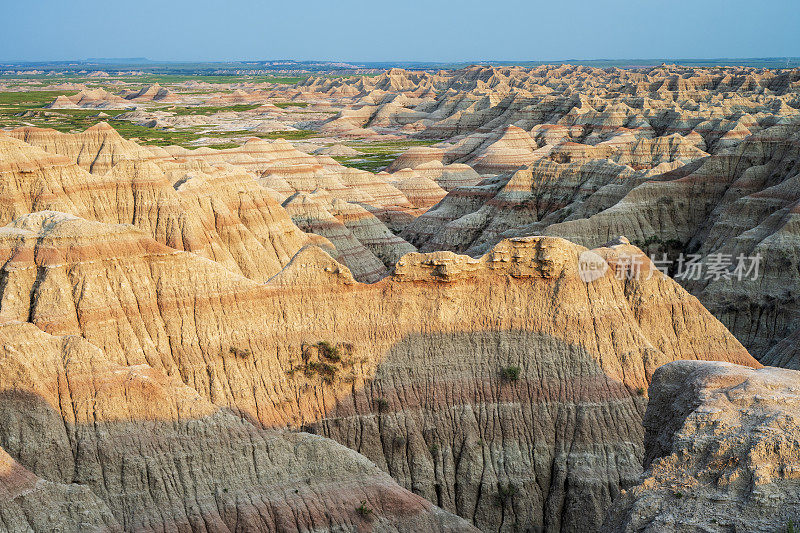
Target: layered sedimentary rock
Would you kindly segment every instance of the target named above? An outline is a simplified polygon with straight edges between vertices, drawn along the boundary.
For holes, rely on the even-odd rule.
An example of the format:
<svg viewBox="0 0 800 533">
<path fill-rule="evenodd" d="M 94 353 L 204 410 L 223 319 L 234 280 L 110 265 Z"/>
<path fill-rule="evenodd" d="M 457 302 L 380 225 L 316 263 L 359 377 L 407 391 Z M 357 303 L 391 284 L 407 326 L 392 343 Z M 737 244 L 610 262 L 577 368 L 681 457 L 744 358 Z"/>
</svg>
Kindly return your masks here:
<svg viewBox="0 0 800 533">
<path fill-rule="evenodd" d="M 49 153 L 66 157 L 93 174 L 103 174 L 122 161 L 152 161 L 166 171 L 205 170 L 233 167 L 261 179 L 262 185 L 287 196 L 297 192 L 312 192 L 320 188 L 343 200 L 360 202 L 377 214 L 392 210 L 413 212 L 414 207 L 404 195 L 384 178 L 362 170 L 343 166 L 330 157 L 309 155 L 296 149 L 289 143 L 281 139 L 269 141 L 254 138 L 235 148 L 220 150 L 201 148 L 192 150 L 176 146 L 161 147 L 143 146 L 122 137 L 107 123 L 102 122 L 80 133 L 66 134 L 50 129 L 25 127 L 11 130 L 8 134 L 28 144 L 42 149 Z M 22 153 L 11 153 L 3 156 L 12 162 L 18 159 L 24 160 L 29 155 Z"/>
<path fill-rule="evenodd" d="M 646 181 L 634 188 L 613 205 L 591 216 L 548 226 L 542 231 L 587 244 L 604 240 L 621 231 L 639 242 L 672 243 L 670 247 L 707 257 L 720 253 L 729 258 L 725 267 L 726 277 L 716 279 L 703 278 L 687 284 L 754 354 L 762 357 L 777 342 L 792 334 L 798 307 L 798 281 L 795 274 L 797 238 L 795 229 L 796 203 L 800 198 L 796 182 L 800 173 L 800 141 L 796 119 L 767 129 L 710 157 Z M 760 257 L 760 270 L 757 275 L 731 280 L 739 256 Z"/>
<path fill-rule="evenodd" d="M 332 157 L 351 157 L 360 155 L 362 153 L 350 147 L 340 144 L 332 145 L 314 150 L 314 154 L 320 155 L 324 155 Z"/>
<path fill-rule="evenodd" d="M 558 163 L 549 158 L 537 161 L 528 168 L 487 180 L 469 187 L 461 187 L 452 191 L 437 205 L 416 219 L 404 229 L 402 236 L 425 251 L 445 249 L 476 255 L 482 254 L 502 238 L 539 233 L 554 222 L 567 219 L 587 217 L 612 204 L 638 183 L 646 179 L 644 173 L 637 173 L 629 167 L 605 160 L 580 163 Z"/>
<path fill-rule="evenodd" d="M 275 199 L 249 175 L 232 169 L 217 169 L 207 166 L 194 169 L 183 166 L 168 167 L 167 173 L 153 162 L 122 161 L 102 176 L 91 175 L 66 157 L 45 152 L 13 138 L 0 136 L 0 184 L 4 199 L 0 208 L 0 220 L 6 222 L 32 211 L 57 210 L 99 222 L 132 224 L 146 232 L 157 241 L 176 250 L 185 250 L 213 260 L 229 269 L 252 279 L 265 281 L 278 272 L 301 247 L 312 242 L 326 244 L 298 229 Z"/>
<path fill-rule="evenodd" d="M 27 143 L 40 148 L 48 152 L 61 155 L 71 159 L 87 171 L 100 174 L 107 172 L 114 165 L 123 160 L 147 160 L 167 156 L 166 152 L 158 154 L 147 148 L 140 146 L 134 142 L 124 139 L 106 122 L 101 122 L 76 135 L 60 133 L 54 130 L 39 128 L 20 128 L 10 131 L 10 135 Z"/>
<path fill-rule="evenodd" d="M 102 351 L 111 363 L 124 366 L 144 365 L 195 390 L 203 398 L 266 426 L 303 426 L 336 439 L 378 463 L 403 486 L 482 526 L 510 530 L 531 527 L 570 531 L 596 526 L 619 489 L 635 482 L 640 472 L 644 388 L 657 366 L 676 359 L 712 359 L 756 365 L 739 343 L 691 296 L 657 272 L 649 279 L 620 281 L 611 270 L 590 285 L 578 278 L 577 259 L 583 249 L 560 239 L 538 238 L 502 242 L 481 260 L 447 253 L 405 255 L 391 277 L 368 286 L 355 281 L 350 271 L 315 246 L 305 248 L 267 284 L 255 283 L 195 254 L 172 250 L 131 226 L 104 224 L 52 213 L 24 215 L 2 231 L 2 313 L 11 319 L 28 321 L 53 335 L 80 335 Z M 614 266 L 620 254 L 638 252 L 627 244 L 598 250 Z"/>
<path fill-rule="evenodd" d="M 644 69 L 606 69 L 569 65 L 546 65 L 533 68 L 479 66 L 434 73 L 393 70 L 376 77 L 333 79 L 310 78 L 298 85 L 295 96 L 306 98 L 319 97 L 352 105 L 331 120 L 330 124 L 348 124 L 351 129 L 386 128 L 415 132 L 430 138 L 457 140 L 459 136 L 489 133 L 513 125 L 527 131 L 543 123 L 565 125 L 569 137 L 592 145 L 621 128 L 649 136 L 696 131 L 708 147 L 733 143 L 763 127 L 764 114 L 796 113 L 796 94 L 800 72 L 734 67 L 708 69 L 666 65 Z"/>
<path fill-rule="evenodd" d="M 793 217 L 796 188 L 798 105 L 792 76 L 762 88 L 708 87 L 716 82 L 704 81 L 691 96 L 704 104 L 695 107 L 655 101 L 688 89 L 667 84 L 650 85 L 651 99 L 600 93 L 559 100 L 561 106 L 539 114 L 534 107 L 508 109 L 480 128 L 463 135 L 455 135 L 439 147 L 440 152 L 412 150 L 400 165 L 430 164 L 428 159 L 466 162 L 493 179 L 453 190 L 438 205 L 403 228 L 401 236 L 423 251 L 452 250 L 478 257 L 503 238 L 540 234 L 557 235 L 591 247 L 623 233 L 655 254 L 668 253 L 674 262 L 680 254 L 762 257 L 759 279 L 732 284 L 728 280 L 736 265 L 730 264 L 723 279 L 702 279 L 684 284 L 759 357 L 791 365 L 792 353 L 777 354 L 775 344 L 790 350 L 781 340 L 793 338 L 799 286 L 795 273 Z M 503 160 L 511 166 L 525 166 L 522 170 L 504 173 Z M 735 92 L 728 101 L 715 96 L 716 92 Z M 477 116 L 478 109 L 468 108 L 458 116 Z"/>
<path fill-rule="evenodd" d="M 384 179 L 356 169 L 346 169 L 335 163 L 325 166 L 314 163 L 314 169 L 305 175 L 296 171 L 308 157 L 285 143 L 248 142 L 239 149 L 196 154 L 182 149 L 160 150 L 160 157 L 152 158 L 154 153 L 120 137 L 112 128 L 101 126 L 73 136 L 49 130 L 13 129 L 14 137 L 0 136 L 3 164 L 0 170 L 6 202 L 0 209 L 0 220 L 6 222 L 28 212 L 53 209 L 104 222 L 133 224 L 151 234 L 158 241 L 176 249 L 190 251 L 213 260 L 251 279 L 265 281 L 278 272 L 302 246 L 311 243 L 322 245 L 351 268 L 360 281 L 376 281 L 405 253 L 417 250 L 391 232 L 376 215 L 388 221 L 401 214 L 410 218 L 417 210 L 401 192 Z M 318 235 L 307 235 L 293 223 L 288 213 L 278 205 L 290 195 L 311 188 L 326 195 L 325 205 L 317 209 L 314 203 L 292 202 L 290 211 L 304 229 Z M 332 194 L 336 197 L 338 213 L 350 230 L 329 213 Z M 103 173 L 99 166 L 103 156 L 112 169 Z M 359 205 L 342 201 L 342 197 L 358 201 Z M 359 234 L 357 239 L 350 235 L 351 229 Z M 430 198 L 419 204 L 430 205 Z M 325 240 L 333 235 L 334 244 Z M 47 152 L 30 144 L 41 145 Z M 259 172 L 268 175 L 257 179 Z"/>
<path fill-rule="evenodd" d="M 228 149 L 139 146 L 102 124 L 76 135 L 21 127 L 0 140 L 0 297 L 0 350 L 0 497 L 0 521 L 10 529 L 154 529 L 467 530 L 469 523 L 491 531 L 598 531 L 613 499 L 640 480 L 644 460 L 651 481 L 623 495 L 610 526 L 635 530 L 648 524 L 682 527 L 701 511 L 683 496 L 676 519 L 659 483 L 670 487 L 677 469 L 658 471 L 641 425 L 649 382 L 659 365 L 680 359 L 725 361 L 758 366 L 736 339 L 679 285 L 660 274 L 638 249 L 619 239 L 593 251 L 609 265 L 593 282 L 583 282 L 578 257 L 587 250 L 550 234 L 592 247 L 625 233 L 649 252 L 761 255 L 761 276 L 733 284 L 714 278 L 683 282 L 766 363 L 797 367 L 795 223 L 800 72 L 741 68 L 697 69 L 669 66 L 632 70 L 549 65 L 530 69 L 478 67 L 432 73 L 392 70 L 379 76 L 347 79 L 311 78 L 293 87 L 229 86 L 234 92 L 191 95 L 156 86 L 123 93 L 138 110 L 115 118 L 159 127 L 210 126 L 263 132 L 304 129 L 344 139 L 423 141 L 434 146 L 412 147 L 380 174 L 343 166 L 329 156 L 358 155 L 338 147 L 253 139 Z M 750 453 L 770 466 L 751 474 L 747 464 L 715 486 L 729 516 L 766 494 L 779 502 L 791 485 L 793 451 L 764 453 L 757 442 Z M 149 108 L 154 101 L 196 106 L 267 101 L 310 103 L 302 118 L 270 104 L 244 112 L 187 115 Z M 54 102 L 69 108 L 109 105 L 109 94 L 86 92 Z M 741 521 L 724 524 L 746 530 L 781 524 L 744 508 Z M 666 418 L 647 422 L 649 432 L 661 431 L 663 455 L 675 430 Z M 735 431 L 707 438 L 732 439 L 735 458 L 751 444 Z M 745 489 L 739 480 L 759 477 L 766 489 Z M 723 443 L 687 466 L 688 472 L 724 448 Z M 708 482 L 706 466 L 698 466 L 694 488 Z M 762 390 L 745 410 L 751 415 L 762 403 Z M 767 428 L 784 414 L 764 414 Z M 628 276 L 631 258 L 644 269 Z M 688 370 L 675 381 L 697 382 Z M 322 436 L 286 432 L 286 426 Z M 690 393 L 677 384 L 673 396 Z"/>
<path fill-rule="evenodd" d="M 102 88 L 84 89 L 76 94 L 69 96 L 58 96 L 49 104 L 44 107 L 52 109 L 102 108 L 123 108 L 131 104 L 128 101 L 121 97 L 110 93 Z"/>
<path fill-rule="evenodd" d="M 645 473 L 641 484 L 626 491 L 614 503 L 602 530 L 612 532 L 658 532 L 789 531 L 796 526 L 800 508 L 800 435 L 797 428 L 800 415 L 800 372 L 769 367 L 756 370 L 732 364 L 682 361 L 665 365 L 655 373 L 650 390 L 650 400 L 645 418 Z"/>
<path fill-rule="evenodd" d="M 400 487 L 365 458 L 329 440 L 305 434 L 261 429 L 232 411 L 220 409 L 175 378 L 170 378 L 144 364 L 124 366 L 112 363 L 98 348 L 78 337 L 51 336 L 32 325 L 0 317 L 0 326 L 0 495 L 0 528 L 7 531 L 43 530 L 80 531 L 224 531 L 247 530 L 276 531 L 330 531 L 365 528 L 393 531 L 470 531 L 470 525 Z"/>
<path fill-rule="evenodd" d="M 359 204 L 344 201 L 337 198 L 332 198 L 327 209 L 333 216 L 348 228 L 356 239 L 384 263 L 388 269 L 392 269 L 399 259 L 405 254 L 417 251 L 415 247 L 390 231 L 388 227 L 375 216 Z"/>
<path fill-rule="evenodd" d="M 428 163 L 433 161 L 437 161 L 441 162 L 444 157 L 444 152 L 441 148 L 418 146 L 420 147 L 413 147 L 409 149 L 397 158 L 392 163 L 386 170 L 391 172 L 408 168 L 412 169 L 422 164 Z"/>
<path fill-rule="evenodd" d="M 330 204 L 331 198 L 327 193 L 321 192 L 316 194 L 297 193 L 288 198 L 283 205 L 295 224 L 306 231 L 323 236 L 331 242 L 336 250 L 336 259 L 348 266 L 350 270 L 357 279 L 367 282 L 375 282 L 389 273 L 381 260 L 362 243 L 345 224 L 331 213 L 333 208 Z M 336 210 L 342 214 L 343 210 L 340 205 Z M 380 224 L 375 217 L 371 218 Z"/>
<path fill-rule="evenodd" d="M 155 82 L 154 84 L 142 87 L 139 91 L 130 91 L 124 95 L 124 99 L 135 101 L 156 101 L 167 102 L 175 99 L 175 97 L 169 89 Z"/>
<path fill-rule="evenodd" d="M 417 209 L 427 210 L 446 196 L 447 192 L 437 184 L 434 180 L 418 175 L 414 171 L 405 170 L 396 173 L 392 175 L 392 184 L 402 192 Z"/>
</svg>

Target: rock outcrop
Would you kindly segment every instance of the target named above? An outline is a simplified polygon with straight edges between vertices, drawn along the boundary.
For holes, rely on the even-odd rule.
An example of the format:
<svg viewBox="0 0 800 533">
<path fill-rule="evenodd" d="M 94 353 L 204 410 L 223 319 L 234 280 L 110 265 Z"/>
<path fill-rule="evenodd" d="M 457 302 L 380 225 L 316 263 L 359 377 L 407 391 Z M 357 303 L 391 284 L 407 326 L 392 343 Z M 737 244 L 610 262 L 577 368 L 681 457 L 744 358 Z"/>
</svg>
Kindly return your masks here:
<svg viewBox="0 0 800 533">
<path fill-rule="evenodd" d="M 116 94 L 68 84 L 49 110 L 29 109 L 14 123 L 64 126 L 76 108 L 134 107 L 110 119 L 153 128 L 149 143 L 187 127 L 201 127 L 210 137 L 188 143 L 214 145 L 223 135 L 239 145 L 226 149 L 146 146 L 124 138 L 105 122 L 74 134 L 27 126 L 0 133 L 0 530 L 210 531 L 287 530 L 334 531 L 556 531 L 759 530 L 786 526 L 798 508 L 788 495 L 797 490 L 793 375 L 762 368 L 745 347 L 766 363 L 798 368 L 797 190 L 800 71 L 747 68 L 687 68 L 674 65 L 623 70 L 562 65 L 529 68 L 477 66 L 433 73 L 393 69 L 373 77 L 311 77 L 291 87 L 252 80 L 222 85 L 195 82 L 147 86 L 114 80 Z M 761 257 L 760 275 L 733 283 L 730 263 L 717 277 L 671 280 L 644 253 Z M 334 158 L 359 156 L 340 142 L 357 137 L 367 165 L 389 166 L 379 174 L 343 165 Z M 302 144 L 248 137 L 303 136 L 319 134 Z"/>
<path fill-rule="evenodd" d="M 101 350 L 77 336 L 51 336 L 31 324 L 0 318 L 0 492 L 0 529 L 7 531 L 44 530 L 79 531 L 201 530 L 206 531 L 336 531 L 369 527 L 389 531 L 470 531 L 469 524 L 405 490 L 361 455 L 329 440 L 308 434 L 262 429 L 230 410 L 220 409 L 175 378 L 169 378 L 145 364 L 124 366 L 112 363 Z"/>
<path fill-rule="evenodd" d="M 42 149 L 50 153 L 67 157 L 89 172 L 100 174 L 107 172 L 114 165 L 124 160 L 133 160 L 140 161 L 154 159 L 166 156 L 166 153 L 156 155 L 150 150 L 122 137 L 106 122 L 100 122 L 81 133 L 73 134 L 61 133 L 51 129 L 26 127 L 10 130 L 10 135 L 28 144 Z"/>
<path fill-rule="evenodd" d="M 121 97 L 110 93 L 102 88 L 84 89 L 76 94 L 69 96 L 62 95 L 57 97 L 49 104 L 45 107 L 51 109 L 78 109 L 82 108 L 109 109 L 115 109 L 124 108 L 130 105 L 128 101 Z"/>
<path fill-rule="evenodd" d="M 578 277 L 578 257 L 584 249 L 561 239 L 534 238 L 502 242 L 480 260 L 445 252 L 407 255 L 398 262 L 394 275 L 370 286 L 356 282 L 349 271 L 317 247 L 305 247 L 267 284 L 256 283 L 198 255 L 171 249 L 130 225 L 109 225 L 51 212 L 22 216 L 0 233 L 0 260 L 3 264 L 0 309 L 10 319 L 29 322 L 52 335 L 79 335 L 104 352 L 109 362 L 126 367 L 145 366 L 196 391 L 203 400 L 266 427 L 303 427 L 328 436 L 364 454 L 410 490 L 483 527 L 511 530 L 532 527 L 568 531 L 597 527 L 620 488 L 633 484 L 641 472 L 643 392 L 657 366 L 676 359 L 710 359 L 757 365 L 737 341 L 695 299 L 658 272 L 643 279 L 617 280 L 613 269 L 589 285 Z M 622 244 L 597 250 L 611 265 L 623 265 L 619 257 L 638 251 Z M 36 475 L 36 457 L 2 443 L 2 447 Z"/>
<path fill-rule="evenodd" d="M 221 170 L 206 166 L 198 169 L 170 168 L 165 172 L 152 161 L 122 161 L 102 176 L 91 175 L 67 157 L 46 152 L 10 137 L 0 136 L 0 189 L 5 200 L 0 206 L 0 221 L 7 223 L 19 216 L 36 211 L 52 210 L 69 213 L 85 219 L 114 224 L 131 224 L 144 231 L 157 241 L 175 250 L 185 250 L 213 260 L 234 272 L 263 282 L 278 272 L 300 248 L 312 242 L 331 245 L 306 234 L 296 227 L 277 201 L 248 174 L 229 169 Z"/>
<path fill-rule="evenodd" d="M 640 484 L 623 492 L 613 505 L 602 530 L 611 532 L 659 532 L 790 531 L 797 526 L 800 515 L 800 434 L 800 372 L 767 367 L 757 370 L 732 364 L 682 361 L 668 364 L 656 371 L 650 389 L 650 400 L 645 417 L 645 473 Z"/>
</svg>

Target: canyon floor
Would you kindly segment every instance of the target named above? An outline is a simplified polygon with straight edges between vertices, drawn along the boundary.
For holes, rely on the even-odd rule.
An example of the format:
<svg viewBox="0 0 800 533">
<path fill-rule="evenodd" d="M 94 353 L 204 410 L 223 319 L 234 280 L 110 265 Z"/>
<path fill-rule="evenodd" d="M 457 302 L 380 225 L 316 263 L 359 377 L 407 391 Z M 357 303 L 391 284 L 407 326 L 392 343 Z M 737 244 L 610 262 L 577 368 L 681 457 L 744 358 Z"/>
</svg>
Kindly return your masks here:
<svg viewBox="0 0 800 533">
<path fill-rule="evenodd" d="M 630 68 L 557 65 L 314 74 L 300 77 L 147 75 L 135 72 L 7 73 L 0 76 L 0 531 L 207 531 L 791 532 L 800 524 L 800 69 L 664 66 Z"/>
</svg>

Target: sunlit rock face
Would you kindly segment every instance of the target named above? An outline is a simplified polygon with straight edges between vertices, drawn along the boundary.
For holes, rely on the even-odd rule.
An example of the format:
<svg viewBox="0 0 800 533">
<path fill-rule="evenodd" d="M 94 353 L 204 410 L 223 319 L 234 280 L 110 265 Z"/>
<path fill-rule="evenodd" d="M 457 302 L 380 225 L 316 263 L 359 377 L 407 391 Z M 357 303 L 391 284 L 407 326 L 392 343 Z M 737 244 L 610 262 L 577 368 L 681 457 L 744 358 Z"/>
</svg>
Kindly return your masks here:
<svg viewBox="0 0 800 533">
<path fill-rule="evenodd" d="M 796 519 L 800 506 L 796 497 L 800 484 L 797 473 L 800 457 L 798 434 L 800 375 L 797 371 L 766 367 L 759 370 L 723 363 L 681 361 L 668 364 L 657 371 L 650 388 L 650 401 L 645 418 L 645 473 L 640 484 L 624 492 L 613 504 L 602 530 L 614 532 L 699 531 L 717 532 L 735 530 L 758 531 L 783 530 Z"/>
<path fill-rule="evenodd" d="M 53 101 L 52 109 L 139 106 L 114 120 L 151 123 L 158 128 L 218 124 L 262 134 L 287 123 L 316 132 L 308 143 L 246 138 L 230 149 L 147 146 L 124 138 L 105 122 L 75 134 L 29 127 L 0 132 L 0 530 L 213 531 L 638 531 L 650 526 L 684 528 L 707 502 L 727 498 L 702 524 L 760 530 L 790 518 L 794 448 L 774 435 L 790 417 L 791 375 L 762 370 L 745 346 L 765 363 L 797 367 L 795 198 L 798 172 L 798 73 L 749 69 L 687 69 L 675 66 L 630 70 L 564 66 L 527 69 L 478 67 L 434 74 L 396 69 L 374 77 L 314 78 L 283 88 L 245 86 L 188 96 L 177 86 L 150 86 L 116 94 L 89 90 Z M 712 279 L 672 281 L 645 254 L 678 252 L 762 256 L 760 276 L 734 284 Z M 195 105 L 256 104 L 252 109 L 180 118 L 147 106 L 184 105 L 189 97 Z M 393 156 L 374 172 L 353 168 L 373 149 Z M 722 482 L 706 475 L 717 458 L 739 462 Z M 697 488 L 697 505 L 670 492 L 676 483 Z M 599 267 L 588 280 L 580 264 L 587 253 Z M 301 114 L 272 104 L 309 103 Z M 691 455 L 693 436 L 702 436 L 702 454 Z M 717 416 L 717 427 L 702 427 L 703 416 Z M 635 277 L 625 270 L 633 259 L 641 267 Z"/>
<path fill-rule="evenodd" d="M 618 281 L 611 270 L 589 285 L 578 276 L 578 255 L 585 249 L 558 238 L 534 238 L 502 242 L 480 260 L 445 252 L 404 255 L 391 277 L 370 285 L 356 282 L 349 270 L 316 246 L 305 247 L 267 284 L 254 282 L 194 253 L 172 250 L 133 226 L 99 223 L 56 212 L 40 212 L 17 218 L 1 234 L 4 258 L 3 314 L 53 335 L 84 339 L 124 376 L 139 371 L 171 382 L 216 420 L 218 410 L 233 412 L 244 429 L 287 426 L 315 431 L 359 451 L 394 477 L 399 484 L 484 529 L 499 521 L 508 530 L 520 524 L 568 530 L 597 526 L 619 488 L 633 484 L 640 472 L 644 390 L 654 370 L 665 362 L 683 358 L 731 361 L 758 366 L 741 346 L 692 296 L 658 272 L 641 280 Z M 20 464 L 39 476 L 40 455 L 18 443 L 2 445 Z M 633 246 L 622 244 L 596 250 L 612 265 L 622 253 L 639 253 Z M 62 465 L 81 459 L 67 443 L 56 447 L 65 458 L 46 465 Z M 135 512 L 114 508 L 104 493 L 93 490 L 119 520 Z M 122 402 L 118 419 L 139 419 Z M 74 416 L 54 399 L 55 416 Z M 76 480 L 68 466 L 60 482 Z M 77 364 L 87 357 L 76 351 L 69 360 Z M 9 341 L 12 353 L 30 351 Z M 129 520 L 151 520 L 147 510 Z"/>
</svg>

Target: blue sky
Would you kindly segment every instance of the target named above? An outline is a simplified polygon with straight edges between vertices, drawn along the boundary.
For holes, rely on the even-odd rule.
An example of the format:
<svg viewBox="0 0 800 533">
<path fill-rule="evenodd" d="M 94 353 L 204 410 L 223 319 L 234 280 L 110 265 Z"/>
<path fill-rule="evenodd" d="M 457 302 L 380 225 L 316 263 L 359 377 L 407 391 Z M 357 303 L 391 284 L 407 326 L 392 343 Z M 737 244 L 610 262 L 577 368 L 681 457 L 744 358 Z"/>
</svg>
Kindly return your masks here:
<svg viewBox="0 0 800 533">
<path fill-rule="evenodd" d="M 268 1 L 144 0 L 0 0 L 0 60 L 51 60 L 96 57 L 145 57 L 158 60 L 199 60 L 305 59 L 367 61 L 439 61 L 604 59 L 637 58 L 715 58 L 800 56 L 800 0 L 579 0 L 516 1 L 508 0 L 461 1 L 413 0 L 394 2 L 339 0 Z"/>
</svg>

